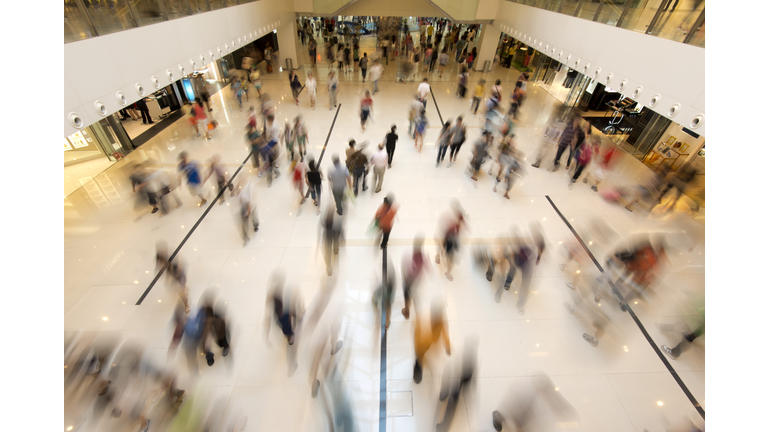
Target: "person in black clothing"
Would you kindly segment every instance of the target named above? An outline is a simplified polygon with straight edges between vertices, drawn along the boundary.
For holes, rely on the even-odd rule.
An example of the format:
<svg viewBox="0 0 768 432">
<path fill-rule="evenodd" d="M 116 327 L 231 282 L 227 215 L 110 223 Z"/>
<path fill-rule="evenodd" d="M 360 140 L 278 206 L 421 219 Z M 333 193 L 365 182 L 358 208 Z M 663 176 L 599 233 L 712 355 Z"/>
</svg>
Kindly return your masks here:
<svg viewBox="0 0 768 432">
<path fill-rule="evenodd" d="M 566 78 L 563 84 L 564 88 L 571 88 L 574 82 L 578 75 L 578 71 L 574 70 L 575 69 L 570 69 L 567 73 Z"/>
<path fill-rule="evenodd" d="M 388 155 L 388 168 L 391 168 L 391 165 L 396 145 L 398 139 L 398 135 L 396 133 L 396 126 L 392 124 L 391 132 L 386 135 L 386 148 Z"/>
<path fill-rule="evenodd" d="M 153 122 L 148 108 L 144 99 L 141 99 L 135 103 L 137 109 L 141 112 L 143 123 L 144 124 L 151 124 L 155 123 Z"/>
<path fill-rule="evenodd" d="M 574 125 L 575 143 L 570 147 L 568 159 L 566 165 L 566 169 L 569 169 L 571 163 L 573 159 L 573 156 L 577 154 L 580 148 L 584 142 L 586 138 L 587 134 L 581 124 L 581 119 L 578 119 Z M 588 131 L 591 131 L 591 127 L 587 122 Z"/>
</svg>

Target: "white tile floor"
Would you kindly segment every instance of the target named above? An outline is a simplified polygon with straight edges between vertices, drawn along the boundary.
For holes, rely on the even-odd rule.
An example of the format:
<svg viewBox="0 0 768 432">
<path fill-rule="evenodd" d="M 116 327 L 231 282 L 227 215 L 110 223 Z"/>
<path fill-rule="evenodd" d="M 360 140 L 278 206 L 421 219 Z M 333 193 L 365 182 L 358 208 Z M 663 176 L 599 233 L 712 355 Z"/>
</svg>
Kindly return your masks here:
<svg viewBox="0 0 768 432">
<path fill-rule="evenodd" d="M 404 301 L 398 284 L 387 345 L 387 391 L 413 391 L 413 416 L 387 418 L 387 430 L 424 431 L 434 428 L 442 367 L 460 359 L 465 336 L 479 336 L 476 397 L 459 403 L 450 431 L 492 431 L 491 412 L 504 406 L 507 391 L 523 392 L 535 372 L 546 372 L 578 415 L 578 421 L 558 419 L 540 401 L 535 404 L 537 430 L 630 431 L 663 431 L 668 423 L 690 418 L 702 423 L 700 417 L 628 314 L 621 312 L 613 299 L 604 299 L 600 307 L 612 319 L 608 334 L 595 349 L 580 336 L 591 329 L 589 321 L 567 313 L 562 304 L 572 298 L 560 268 L 562 243 L 576 240 L 544 196 L 548 194 L 602 261 L 611 245 L 599 244 L 585 226 L 596 217 L 609 223 L 622 239 L 641 231 L 691 232 L 692 225 L 608 204 L 580 181 L 569 191 L 567 174 L 528 167 L 527 176 L 512 188 L 510 201 L 492 192 L 493 179 L 485 174 L 473 183 L 464 168 L 480 129 L 473 127 L 456 166 L 434 168 L 436 128 L 428 130 L 423 153 L 416 152 L 407 136 L 406 110 L 417 84 L 394 82 L 395 66 L 390 63 L 374 97 L 374 122 L 361 134 L 356 111 L 363 89 L 370 87 L 357 76 L 342 76 L 339 97 L 341 108 L 321 165 L 327 171 L 333 154 L 343 154 L 349 138 L 380 143 L 391 124 L 397 124 L 400 137 L 392 168 L 385 176 L 383 193 L 395 192 L 401 206 L 387 253 L 399 275 L 401 258 L 417 233 L 433 238 L 439 216 L 456 197 L 467 210 L 470 227 L 453 282 L 447 281 L 438 265 L 419 288 L 420 308 L 425 314 L 432 298 L 445 299 L 453 357 L 437 354 L 421 385 L 412 381 L 413 353 L 412 324 L 399 313 Z M 308 381 L 309 351 L 301 344 L 296 374 L 288 378 L 284 340 L 273 329 L 270 348 L 264 340 L 264 302 L 271 273 L 279 268 L 308 304 L 327 275 L 316 248 L 318 220 L 310 199 L 299 212 L 298 196 L 284 176 L 269 188 L 246 164 L 238 176 L 250 176 L 256 182 L 261 229 L 245 248 L 241 244 L 234 205 L 215 206 L 179 251 L 185 263 L 193 308 L 205 290 L 215 290 L 227 304 L 233 328 L 232 354 L 203 369 L 194 393 L 183 353 L 166 360 L 174 298 L 163 275 L 140 306 L 134 305 L 155 276 L 155 242 L 163 239 L 173 251 L 204 212 L 184 188 L 179 191 L 184 205 L 163 218 L 148 214 L 137 221 L 125 163 L 150 158 L 172 170 L 181 149 L 202 163 L 218 152 L 230 176 L 248 155 L 243 139 L 246 118 L 227 87 L 213 98 L 214 116 L 222 125 L 210 142 L 193 137 L 188 125 L 180 120 L 65 200 L 65 332 L 100 332 L 141 341 L 160 365 L 177 368 L 182 388 L 221 405 L 227 422 L 247 416 L 246 430 L 323 430 L 326 420 L 317 399 L 311 399 Z M 334 276 L 342 321 L 342 386 L 351 402 L 353 417 L 358 431 L 379 431 L 380 343 L 370 297 L 381 272 L 381 253 L 365 231 L 383 194 L 362 193 L 346 215 L 347 246 L 341 248 Z M 472 244 L 495 238 L 515 224 L 524 229 L 534 219 L 542 222 L 548 246 L 534 275 L 525 315 L 519 315 L 515 307 L 517 280 L 497 304 L 492 297 L 499 281 L 489 282 L 471 265 Z M 653 296 L 632 306 L 657 344 L 672 342 L 656 331 L 655 322 L 676 320 L 688 315 L 686 296 L 704 294 L 704 259 L 703 226 L 692 253 L 678 241 Z M 321 65 L 317 111 L 312 111 L 304 94 L 298 107 L 291 100 L 285 72 L 264 76 L 264 90 L 274 97 L 280 123 L 301 113 L 307 121 L 311 154 L 318 158 L 335 113 L 327 108 L 326 65 Z M 532 156 L 555 98 L 532 84 L 517 133 L 520 150 Z M 456 69 L 453 63 L 443 78 L 430 77 L 443 119 L 464 115 L 471 127 L 482 122 L 468 113 L 469 101 L 454 98 Z M 670 360 L 698 401 L 704 406 L 704 338 L 678 360 Z M 630 184 L 647 168 L 626 156 L 605 184 Z M 498 67 L 484 79 L 502 79 L 505 88 L 512 88 L 519 72 Z M 138 430 L 138 424 L 106 419 L 112 429 Z M 432 125 L 440 125 L 434 102 L 430 99 L 426 110 Z M 100 430 L 95 421 L 86 421 L 82 429 Z M 593 275 L 598 270 L 588 262 L 582 270 Z M 435 255 L 434 242 L 428 241 L 425 252 Z M 65 422 L 80 419 L 68 411 Z M 482 76 L 473 72 L 470 85 Z M 333 199 L 325 193 L 323 206 Z"/>
</svg>

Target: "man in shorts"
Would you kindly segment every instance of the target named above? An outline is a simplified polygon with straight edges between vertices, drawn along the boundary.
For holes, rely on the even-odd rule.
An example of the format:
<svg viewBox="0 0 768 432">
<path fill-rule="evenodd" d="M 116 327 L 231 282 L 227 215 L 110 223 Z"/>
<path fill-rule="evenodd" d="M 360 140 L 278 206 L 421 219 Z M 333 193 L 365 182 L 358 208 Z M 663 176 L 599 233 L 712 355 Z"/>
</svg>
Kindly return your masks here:
<svg viewBox="0 0 768 432">
<path fill-rule="evenodd" d="M 186 178 L 190 193 L 194 196 L 198 196 L 201 200 L 199 206 L 203 206 L 207 202 L 202 193 L 202 184 L 198 167 L 196 162 L 189 160 L 186 152 L 181 152 L 178 157 L 179 161 L 178 169 L 179 175 L 178 183 L 182 184 L 182 173 Z"/>
</svg>

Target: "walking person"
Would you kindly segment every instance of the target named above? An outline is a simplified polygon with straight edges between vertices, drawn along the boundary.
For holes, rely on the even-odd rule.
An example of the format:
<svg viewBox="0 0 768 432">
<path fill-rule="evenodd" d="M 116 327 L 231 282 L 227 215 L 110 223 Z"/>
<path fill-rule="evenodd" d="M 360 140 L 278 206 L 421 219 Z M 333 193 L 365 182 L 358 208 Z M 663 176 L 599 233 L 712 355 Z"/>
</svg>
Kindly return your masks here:
<svg viewBox="0 0 768 432">
<path fill-rule="evenodd" d="M 588 183 L 590 176 L 594 177 L 594 183 L 591 189 L 596 192 L 599 191 L 597 187 L 605 178 L 608 172 L 612 169 L 619 154 L 615 146 L 600 145 L 603 140 L 598 140 L 598 152 L 595 153 L 593 157 L 596 163 L 592 164 L 592 168 L 588 174 L 584 176 L 583 183 Z"/>
<path fill-rule="evenodd" d="M 234 96 L 234 98 L 238 101 L 239 109 L 242 110 L 243 84 L 240 79 L 240 78 L 236 76 L 233 81 L 232 85 L 232 89 Z"/>
<path fill-rule="evenodd" d="M 364 81 L 365 83 L 368 66 L 368 62 L 369 60 L 367 56 L 367 53 L 363 53 L 363 57 L 359 60 L 359 65 L 361 69 L 361 73 L 363 78 L 363 83 Z"/>
<path fill-rule="evenodd" d="M 456 162 L 460 148 L 466 140 L 466 126 L 464 125 L 462 116 L 459 116 L 456 121 L 456 123 L 451 132 L 451 142 L 450 147 L 449 162 L 448 167 L 449 167 Z"/>
<path fill-rule="evenodd" d="M 309 55 L 311 62 L 312 68 L 316 68 L 317 52 L 317 43 L 314 38 L 311 38 L 309 42 Z"/>
<path fill-rule="evenodd" d="M 427 105 L 427 98 L 431 91 L 429 83 L 427 78 L 424 78 L 422 83 L 418 87 L 417 92 L 419 96 L 419 99 L 422 103 L 425 109 Z"/>
<path fill-rule="evenodd" d="M 344 63 L 345 73 L 352 73 L 351 61 L 351 57 L 352 55 L 350 45 L 347 38 L 344 39 L 348 41 L 347 42 L 343 49 L 344 55 Z"/>
<path fill-rule="evenodd" d="M 303 163 L 306 153 L 306 149 L 309 142 L 307 128 L 306 130 L 305 122 L 303 122 L 303 118 L 300 113 L 294 120 L 294 124 L 293 131 L 300 159 Z"/>
<path fill-rule="evenodd" d="M 462 99 L 465 97 L 468 78 L 467 72 L 465 67 L 461 65 L 461 71 L 458 77 L 458 83 L 456 95 L 458 99 Z"/>
<path fill-rule="evenodd" d="M 445 259 L 446 270 L 445 275 L 449 281 L 454 281 L 451 272 L 454 266 L 455 258 L 455 254 L 459 247 L 459 236 L 462 229 L 467 226 L 461 210 L 458 207 L 454 209 L 453 213 L 446 218 L 444 218 L 443 227 L 442 243 L 435 257 L 435 264 L 441 264 L 441 254 Z"/>
<path fill-rule="evenodd" d="M 221 193 L 221 198 L 219 204 L 223 205 L 225 201 L 225 195 L 224 190 L 227 186 L 227 179 L 219 163 L 221 159 L 220 155 L 216 154 L 210 158 L 209 162 L 210 164 L 210 168 L 208 173 L 202 183 L 204 185 L 212 175 L 215 176 L 217 187 L 217 195 Z M 234 187 L 230 183 L 229 188 L 234 197 Z"/>
<path fill-rule="evenodd" d="M 308 170 L 306 174 L 306 179 L 308 186 L 309 192 L 313 200 L 314 204 L 317 208 L 316 212 L 319 214 L 320 210 L 322 187 L 322 172 L 319 171 L 314 160 L 309 160 L 308 165 Z"/>
<path fill-rule="evenodd" d="M 337 68 L 339 73 L 346 73 L 346 71 L 344 67 L 344 46 L 343 44 L 339 44 L 336 53 L 335 57 L 337 64 Z"/>
<path fill-rule="evenodd" d="M 288 160 L 293 161 L 294 159 L 294 147 L 296 135 L 291 131 L 290 123 L 286 121 L 283 132 L 281 134 L 281 138 L 286 149 L 287 157 Z"/>
<path fill-rule="evenodd" d="M 496 178 L 497 184 L 493 186 L 493 191 L 495 194 L 498 185 L 502 180 L 502 172 L 507 185 L 503 197 L 510 200 L 509 193 L 514 182 L 514 178 L 517 174 L 517 171 L 521 169 L 520 164 L 521 157 L 519 156 L 511 136 L 508 136 L 503 139 L 499 146 L 499 157 L 498 155 L 499 172 Z"/>
<path fill-rule="evenodd" d="M 240 208 L 241 231 L 244 247 L 249 243 L 249 227 L 253 225 L 253 232 L 255 233 L 259 231 L 259 222 L 255 207 L 255 201 L 253 197 L 254 190 L 253 183 L 248 176 L 243 176 L 240 181 L 238 197 Z"/>
<path fill-rule="evenodd" d="M 353 46 L 353 53 L 352 51 L 353 57 L 353 65 L 354 73 L 357 73 L 358 68 L 360 60 L 359 50 L 359 46 L 356 42 Z"/>
<path fill-rule="evenodd" d="M 195 127 L 198 137 L 201 137 L 200 129 L 204 130 L 203 131 L 203 135 L 207 141 L 211 139 L 211 138 L 208 132 L 208 118 L 207 113 L 201 99 L 200 98 L 196 98 L 192 108 L 191 114 L 193 114 L 195 119 L 193 123 Z"/>
<path fill-rule="evenodd" d="M 437 344 L 442 341 L 446 355 L 451 356 L 451 346 L 448 334 L 447 321 L 444 316 L 442 305 L 433 300 L 429 321 L 415 319 L 414 341 L 415 355 L 415 359 L 413 379 L 418 385 L 422 380 L 424 367 L 428 366 L 425 362 L 427 358 L 426 354 L 432 346 Z"/>
<path fill-rule="evenodd" d="M 440 54 L 439 57 L 439 77 L 441 78 L 447 65 L 449 59 L 447 49 L 444 48 Z"/>
<path fill-rule="evenodd" d="M 373 94 L 375 94 L 379 91 L 378 88 L 378 82 L 381 77 L 383 73 L 383 67 L 377 59 L 375 59 L 370 71 L 371 76 L 371 80 L 374 86 L 373 89 Z"/>
<path fill-rule="evenodd" d="M 574 142 L 569 149 L 568 160 L 566 164 L 566 169 L 570 169 L 571 162 L 576 154 L 578 153 L 588 137 L 592 138 L 591 137 L 591 127 L 589 123 L 583 126 L 582 125 L 581 119 L 575 124 L 575 133 Z"/>
<path fill-rule="evenodd" d="M 420 95 L 416 94 L 413 101 L 412 101 L 408 111 L 409 127 L 408 133 L 411 137 L 415 139 L 415 127 L 418 116 L 423 106 L 420 100 Z"/>
<path fill-rule="evenodd" d="M 362 191 L 364 192 L 367 190 L 366 181 L 368 166 L 368 158 L 363 152 L 363 146 L 357 149 L 348 157 L 347 161 L 353 174 L 353 184 L 354 196 L 358 197 L 359 185 L 362 179 Z"/>
<path fill-rule="evenodd" d="M 365 127 L 367 122 L 373 113 L 373 101 L 370 92 L 366 89 L 360 104 L 360 108 L 361 124 L 362 132 L 365 132 Z"/>
<path fill-rule="evenodd" d="M 337 106 L 337 95 L 339 82 L 333 71 L 330 71 L 328 80 L 329 100 L 329 110 Z"/>
<path fill-rule="evenodd" d="M 478 182 L 477 175 L 489 154 L 488 151 L 492 144 L 493 135 L 488 131 L 483 131 L 483 137 L 479 138 L 475 144 L 473 152 L 473 157 L 470 164 L 471 179 Z"/>
<path fill-rule="evenodd" d="M 388 168 L 392 168 L 392 162 L 395 149 L 398 138 L 398 136 L 396 133 L 396 125 L 391 125 L 391 131 L 387 134 L 385 138 L 386 142 L 386 149 L 388 157 Z"/>
<path fill-rule="evenodd" d="M 560 160 L 567 147 L 572 146 L 576 141 L 577 129 L 581 129 L 578 125 L 580 121 L 580 116 L 577 113 L 570 118 L 570 120 L 561 134 L 557 152 L 553 164 L 554 164 L 553 171 L 557 171 L 560 165 Z"/>
<path fill-rule="evenodd" d="M 307 91 L 308 96 L 310 100 L 311 106 L 314 111 L 315 107 L 315 101 L 317 90 L 317 82 L 310 70 L 308 73 L 307 79 L 305 83 L 305 87 Z"/>
<path fill-rule="evenodd" d="M 463 357 L 460 369 L 456 377 L 447 377 L 445 370 L 443 373 L 443 381 L 439 395 L 440 403 L 438 406 L 438 412 L 443 400 L 448 399 L 442 421 L 436 425 L 436 432 L 447 432 L 450 426 L 457 408 L 460 396 L 464 394 L 465 403 L 469 403 L 474 396 L 474 389 L 476 385 L 475 372 L 477 368 L 477 337 L 469 336 L 466 340 L 463 347 Z"/>
<path fill-rule="evenodd" d="M 412 253 L 404 255 L 401 268 L 402 276 L 402 282 L 404 301 L 404 308 L 400 311 L 405 318 L 409 320 L 411 303 L 412 299 L 414 299 L 415 289 L 418 285 L 419 277 L 427 271 L 432 272 L 429 262 L 429 259 L 423 251 L 423 247 L 424 239 L 418 236 L 414 238 L 414 243 Z"/>
<path fill-rule="evenodd" d="M 509 290 L 517 269 L 520 268 L 521 278 L 521 282 L 518 291 L 518 300 L 516 304 L 518 311 L 523 316 L 525 312 L 524 307 L 526 303 L 533 271 L 532 265 L 534 254 L 532 248 L 527 244 L 523 243 L 520 239 L 519 231 L 513 229 L 509 238 L 510 248 L 509 247 L 510 254 L 508 255 L 509 269 L 504 286 L 504 290 Z"/>
<path fill-rule="evenodd" d="M 691 182 L 698 173 L 694 167 L 691 164 L 667 175 L 665 179 L 666 184 L 661 190 L 657 198 L 656 203 L 651 209 L 660 204 L 664 196 L 672 189 L 676 189 L 676 194 L 670 203 L 667 204 L 667 211 L 672 211 L 678 201 L 682 196 Z"/>
<path fill-rule="evenodd" d="M 382 250 L 386 248 L 394 222 L 398 207 L 395 203 L 395 199 L 393 194 L 390 194 L 384 198 L 382 205 L 379 207 L 374 216 L 374 221 L 371 223 L 380 230 L 376 237 L 378 239 L 379 234 L 382 238 L 380 248 Z"/>
<path fill-rule="evenodd" d="M 306 167 L 302 160 L 296 160 L 292 162 L 292 172 L 291 170 L 293 184 L 295 189 L 299 192 L 300 200 L 299 207 L 306 201 L 306 197 L 304 191 L 304 186 L 306 182 Z"/>
<path fill-rule="evenodd" d="M 201 200 L 199 206 L 203 206 L 207 202 L 202 192 L 200 173 L 196 162 L 189 160 L 186 152 L 182 151 L 178 156 L 179 162 L 178 167 L 179 175 L 178 184 L 182 185 L 182 173 L 186 178 L 190 193 L 194 196 L 198 196 Z"/>
<path fill-rule="evenodd" d="M 470 106 L 470 110 L 472 110 L 473 114 L 477 114 L 477 111 L 480 104 L 484 97 L 485 91 L 485 80 L 481 79 L 475 88 L 472 101 Z"/>
<path fill-rule="evenodd" d="M 416 119 L 415 124 L 415 136 L 414 140 L 415 146 L 420 154 L 423 146 L 425 133 L 428 126 L 428 121 L 426 116 L 426 112 L 425 108 L 421 108 L 419 114 Z"/>
<path fill-rule="evenodd" d="M 438 146 L 438 152 L 436 162 L 436 168 L 440 166 L 440 164 L 444 159 L 448 148 L 451 142 L 452 135 L 451 134 L 451 121 L 450 119 L 444 123 L 439 135 L 437 144 Z"/>
<path fill-rule="evenodd" d="M 561 121 L 562 115 L 565 108 L 563 105 L 558 105 L 553 111 L 548 120 L 545 130 L 538 147 L 535 159 L 531 166 L 539 168 L 542 161 L 548 154 L 550 150 L 555 144 L 559 143 L 560 137 L 566 123 Z"/>
<path fill-rule="evenodd" d="M 384 175 L 386 171 L 388 163 L 388 155 L 383 142 L 378 145 L 378 150 L 370 157 L 370 163 L 373 168 L 373 175 L 372 184 L 375 193 L 380 193 Z"/>
<path fill-rule="evenodd" d="M 298 74 L 293 73 L 293 76 L 291 80 L 290 86 L 292 91 L 293 97 L 298 107 L 299 103 L 298 97 L 300 92 L 302 88 L 302 86 L 299 80 Z"/>
<path fill-rule="evenodd" d="M 262 96 L 261 90 L 262 86 L 262 83 L 260 77 L 260 73 L 257 68 L 253 70 L 255 71 L 252 72 L 250 77 L 253 84 L 258 93 L 260 99 Z"/>
<path fill-rule="evenodd" d="M 336 204 L 336 210 L 339 215 L 343 215 L 343 203 L 344 195 L 347 189 L 352 187 L 351 177 L 348 168 L 340 163 L 338 155 L 334 154 L 332 158 L 333 167 L 330 171 L 328 177 L 330 181 L 330 188 Z"/>
<path fill-rule="evenodd" d="M 583 171 L 592 160 L 594 156 L 599 153 L 599 150 L 597 142 L 592 142 L 581 146 L 576 157 L 576 169 L 574 174 L 569 184 L 569 188 L 572 188 L 573 184 L 575 184 L 578 179 Z"/>
</svg>

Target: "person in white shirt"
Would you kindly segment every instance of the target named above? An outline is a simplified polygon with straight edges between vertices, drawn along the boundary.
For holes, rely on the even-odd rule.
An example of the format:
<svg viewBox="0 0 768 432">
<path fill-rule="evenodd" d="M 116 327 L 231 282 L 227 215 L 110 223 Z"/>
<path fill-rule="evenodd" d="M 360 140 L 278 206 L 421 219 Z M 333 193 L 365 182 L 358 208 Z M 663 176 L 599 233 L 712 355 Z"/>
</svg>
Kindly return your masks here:
<svg viewBox="0 0 768 432">
<path fill-rule="evenodd" d="M 249 240 L 249 225 L 252 224 L 254 228 L 254 233 L 259 231 L 259 223 L 252 197 L 253 191 L 252 183 L 246 176 L 241 179 L 240 183 L 238 199 L 240 206 L 240 210 L 242 234 L 244 246 L 248 244 Z"/>
<path fill-rule="evenodd" d="M 388 161 L 388 155 L 385 149 L 384 143 L 380 143 L 378 146 L 378 151 L 373 154 L 370 159 L 370 162 L 373 167 L 373 185 L 376 193 L 380 192 L 382 187 L 383 177 L 387 167 Z"/>
<path fill-rule="evenodd" d="M 328 82 L 329 96 L 329 110 L 337 106 L 337 101 L 336 97 L 337 95 L 339 82 L 335 75 L 335 74 L 332 70 L 329 74 Z"/>
<path fill-rule="evenodd" d="M 381 44 L 382 51 L 382 55 L 386 60 L 388 65 L 390 44 L 390 40 L 385 37 L 382 41 Z"/>
<path fill-rule="evenodd" d="M 374 60 L 374 63 L 370 71 L 371 79 L 374 85 L 373 94 L 378 93 L 378 88 L 377 84 L 383 73 L 383 67 L 378 60 Z"/>
<path fill-rule="evenodd" d="M 426 108 L 427 102 L 427 96 L 429 95 L 430 91 L 430 86 L 428 83 L 428 79 L 424 78 L 422 83 L 418 86 L 417 92 L 419 96 L 419 100 L 423 103 L 424 108 Z"/>
<path fill-rule="evenodd" d="M 312 72 L 308 72 L 308 75 L 305 84 L 306 89 L 310 99 L 312 107 L 314 111 L 315 106 L 315 102 L 317 87 L 317 83 L 315 78 L 313 77 Z"/>
</svg>

